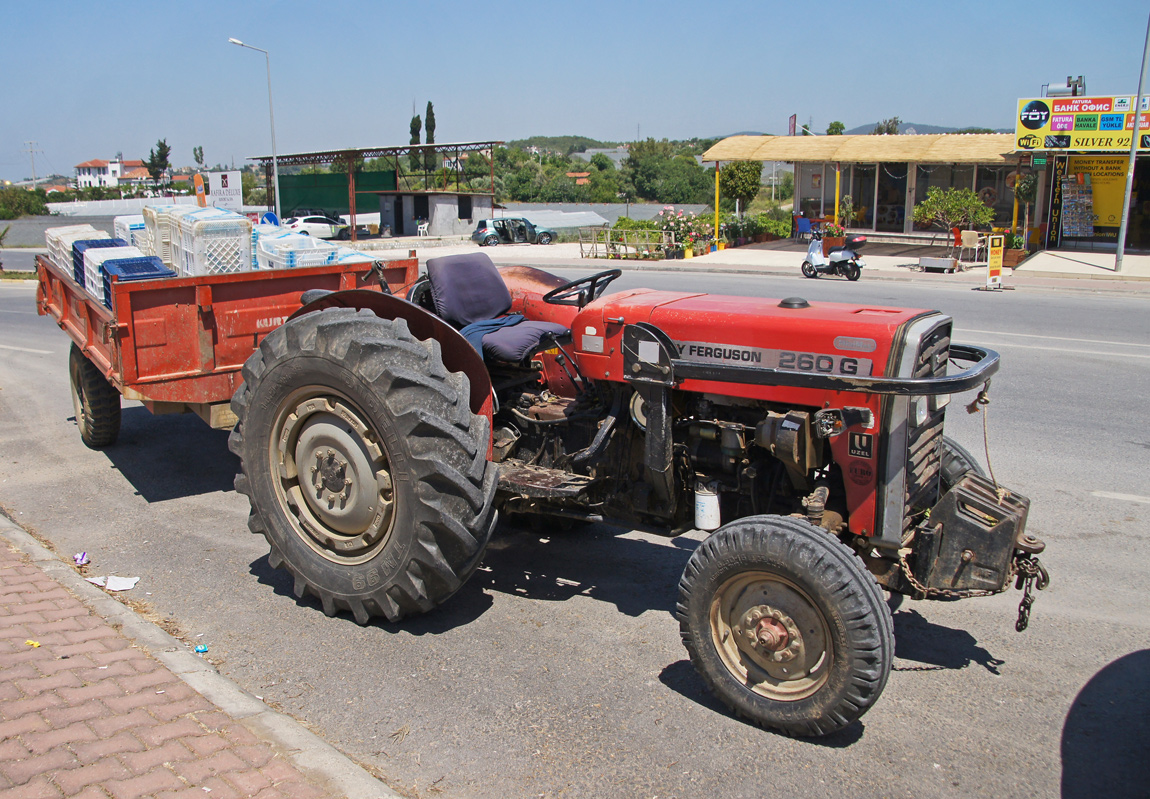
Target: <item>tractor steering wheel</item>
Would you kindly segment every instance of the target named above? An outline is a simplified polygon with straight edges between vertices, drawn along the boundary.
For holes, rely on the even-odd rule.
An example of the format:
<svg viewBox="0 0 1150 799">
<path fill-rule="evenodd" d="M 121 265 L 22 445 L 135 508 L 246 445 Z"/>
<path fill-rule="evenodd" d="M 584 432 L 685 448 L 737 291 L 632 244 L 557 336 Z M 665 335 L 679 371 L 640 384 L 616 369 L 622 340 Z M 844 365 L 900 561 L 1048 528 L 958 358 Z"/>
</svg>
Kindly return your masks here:
<svg viewBox="0 0 1150 799">
<path fill-rule="evenodd" d="M 608 285 L 622 274 L 621 269 L 611 269 L 569 282 L 552 290 L 543 296 L 543 301 L 549 304 L 562 305 L 572 305 L 581 308 L 601 296 Z"/>
</svg>

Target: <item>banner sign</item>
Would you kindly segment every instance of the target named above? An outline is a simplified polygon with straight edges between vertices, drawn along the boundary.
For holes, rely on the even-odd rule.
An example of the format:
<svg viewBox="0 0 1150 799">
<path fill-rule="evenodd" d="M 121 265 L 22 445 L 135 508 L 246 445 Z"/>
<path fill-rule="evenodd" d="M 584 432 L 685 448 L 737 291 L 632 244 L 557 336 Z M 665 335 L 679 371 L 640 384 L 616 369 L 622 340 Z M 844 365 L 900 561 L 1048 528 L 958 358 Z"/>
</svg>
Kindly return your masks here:
<svg viewBox="0 0 1150 799">
<path fill-rule="evenodd" d="M 241 171 L 214 172 L 209 173 L 209 185 L 212 204 L 217 207 L 239 212 L 243 211 Z"/>
<path fill-rule="evenodd" d="M 1114 151 L 1129 151 L 1135 122 L 1134 97 L 1130 96 L 1112 97 L 1066 97 L 1024 98 L 1018 100 L 1015 131 L 1015 151 L 1041 150 Z M 1139 149 L 1150 151 L 1150 97 L 1142 96 Z"/>
<path fill-rule="evenodd" d="M 1004 248 L 1004 235 L 999 234 L 989 236 L 988 263 L 988 268 L 986 288 L 999 288 L 1002 284 L 1002 272 Z"/>
<path fill-rule="evenodd" d="M 1061 244 L 1061 238 L 1063 203 L 1063 182 L 1067 174 L 1068 159 L 1065 155 L 1053 158 L 1053 167 L 1051 176 L 1050 221 L 1047 236 L 1047 249 L 1057 249 Z"/>
<path fill-rule="evenodd" d="M 194 175 L 193 181 L 194 189 L 197 205 L 200 207 L 206 207 L 205 187 L 203 177 L 200 173 Z"/>
</svg>

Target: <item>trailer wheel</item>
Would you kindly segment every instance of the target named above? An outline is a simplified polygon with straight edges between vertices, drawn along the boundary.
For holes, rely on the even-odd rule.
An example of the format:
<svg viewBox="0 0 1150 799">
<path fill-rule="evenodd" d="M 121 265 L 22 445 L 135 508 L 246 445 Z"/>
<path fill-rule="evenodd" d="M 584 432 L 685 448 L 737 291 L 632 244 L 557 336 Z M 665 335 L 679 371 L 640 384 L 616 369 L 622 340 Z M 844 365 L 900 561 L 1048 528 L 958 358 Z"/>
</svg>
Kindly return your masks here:
<svg viewBox="0 0 1150 799">
<path fill-rule="evenodd" d="M 69 372 L 72 398 L 76 422 L 83 443 L 90 448 L 102 448 L 115 444 L 121 425 L 121 411 L 120 394 L 76 345 L 72 344 L 69 356 Z"/>
<path fill-rule="evenodd" d="M 944 436 L 942 440 L 941 471 L 941 493 L 949 490 L 970 470 L 981 476 L 986 477 L 986 473 L 974 455 L 951 438 Z"/>
<path fill-rule="evenodd" d="M 762 516 L 742 519 L 717 530 L 695 550 L 680 580 L 677 613 L 682 638 L 692 661 L 719 699 L 737 714 L 759 725 L 794 736 L 811 737 L 830 734 L 856 721 L 879 697 L 890 673 L 894 651 L 893 624 L 879 587 L 857 556 L 834 537 L 802 520 Z"/>
<path fill-rule="evenodd" d="M 243 461 L 235 486 L 251 500 L 250 530 L 265 536 L 271 546 L 270 563 L 293 574 L 295 596 L 317 595 L 327 616 L 348 609 L 360 625 L 379 614 L 391 621 L 429 610 L 455 593 L 478 566 L 497 518 L 493 506 L 498 467 L 488 462 L 489 421 L 470 412 L 468 377 L 445 369 L 437 342 L 416 340 L 403 320 L 382 320 L 368 311 L 332 307 L 291 320 L 268 335 L 243 368 L 244 383 L 233 398 L 232 409 L 239 419 L 228 445 Z"/>
</svg>

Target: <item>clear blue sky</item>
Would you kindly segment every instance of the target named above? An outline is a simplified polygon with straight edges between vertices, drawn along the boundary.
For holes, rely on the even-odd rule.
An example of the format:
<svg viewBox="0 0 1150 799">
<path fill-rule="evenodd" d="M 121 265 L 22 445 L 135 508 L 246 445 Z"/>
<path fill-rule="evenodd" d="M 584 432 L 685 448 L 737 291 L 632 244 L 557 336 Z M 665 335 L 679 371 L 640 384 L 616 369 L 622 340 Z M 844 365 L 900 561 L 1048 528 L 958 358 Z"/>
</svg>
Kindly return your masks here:
<svg viewBox="0 0 1150 799">
<path fill-rule="evenodd" d="M 167 138 L 175 165 L 191 165 L 193 146 L 203 146 L 208 165 L 271 152 L 264 57 L 226 42 L 230 36 L 270 51 L 279 152 L 406 144 L 413 102 L 421 116 L 429 99 L 435 103 L 438 142 L 517 139 L 533 135 L 579 134 L 606 140 L 706 137 L 748 130 L 783 133 L 792 112 L 821 132 L 836 118 L 849 128 L 896 115 L 905 121 L 951 126 L 1010 127 L 1016 97 L 1038 95 L 1040 85 L 1083 74 L 1090 94 L 1134 94 L 1150 8 L 1144 1 L 1014 3 L 1010 2 L 755 2 L 517 2 L 376 2 L 345 0 L 263 2 L 88 0 L 80 2 L 0 0 L 0 179 L 19 180 L 32 174 L 25 141 L 37 141 L 36 174 L 73 174 L 73 165 L 91 158 L 145 158 L 158 139 Z"/>
</svg>

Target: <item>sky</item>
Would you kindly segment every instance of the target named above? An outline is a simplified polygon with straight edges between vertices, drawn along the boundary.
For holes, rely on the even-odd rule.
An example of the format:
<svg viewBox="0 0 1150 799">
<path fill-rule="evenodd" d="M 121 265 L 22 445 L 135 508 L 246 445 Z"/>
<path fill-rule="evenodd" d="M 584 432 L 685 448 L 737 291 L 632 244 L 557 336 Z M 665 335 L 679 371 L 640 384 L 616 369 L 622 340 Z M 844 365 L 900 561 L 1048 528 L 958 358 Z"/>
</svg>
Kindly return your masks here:
<svg viewBox="0 0 1150 799">
<path fill-rule="evenodd" d="M 269 51 L 277 149 L 279 153 L 407 144 L 410 117 L 434 102 L 437 143 L 518 139 L 536 135 L 581 135 L 603 140 L 717 137 L 747 130 L 784 134 L 791 113 L 821 132 L 835 119 L 850 128 L 898 115 L 905 123 L 1012 128 L 1016 98 L 1039 95 L 1041 86 L 1083 74 L 1090 96 L 1136 92 L 1150 6 L 1145 1 L 1077 2 L 849 2 L 592 2 L 488 2 L 331 0 L 300 2 L 125 0 L 0 0 L 0 181 L 31 178 L 31 145 L 37 174 L 74 174 L 73 166 L 92 158 L 145 158 L 161 137 L 171 146 L 173 165 L 192 165 L 192 147 L 203 146 L 207 164 L 243 165 L 245 158 L 272 152 L 264 54 L 227 43 L 230 36 Z"/>
</svg>

